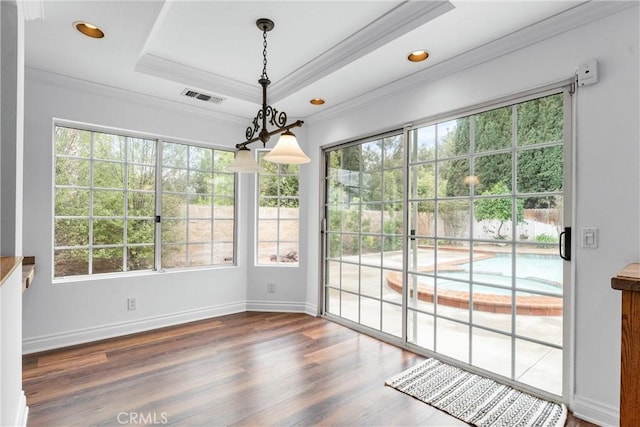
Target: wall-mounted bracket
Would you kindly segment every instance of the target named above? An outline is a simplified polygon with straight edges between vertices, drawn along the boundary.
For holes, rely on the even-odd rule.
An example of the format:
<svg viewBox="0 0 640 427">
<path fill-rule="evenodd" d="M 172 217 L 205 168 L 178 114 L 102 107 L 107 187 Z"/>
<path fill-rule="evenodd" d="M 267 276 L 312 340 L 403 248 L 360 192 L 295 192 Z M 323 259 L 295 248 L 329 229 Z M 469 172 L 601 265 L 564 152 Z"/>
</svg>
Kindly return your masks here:
<svg viewBox="0 0 640 427">
<path fill-rule="evenodd" d="M 579 87 L 590 85 L 594 84 L 598 82 L 598 61 L 594 59 L 580 65 L 576 73 L 577 77 L 577 83 Z"/>
</svg>

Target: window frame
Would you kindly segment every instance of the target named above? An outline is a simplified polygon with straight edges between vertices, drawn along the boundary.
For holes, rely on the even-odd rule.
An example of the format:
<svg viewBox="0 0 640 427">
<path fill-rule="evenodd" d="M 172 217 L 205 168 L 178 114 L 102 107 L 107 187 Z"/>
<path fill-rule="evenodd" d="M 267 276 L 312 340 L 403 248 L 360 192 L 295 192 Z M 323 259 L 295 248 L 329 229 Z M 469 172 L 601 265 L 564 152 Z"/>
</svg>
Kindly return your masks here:
<svg viewBox="0 0 640 427">
<path fill-rule="evenodd" d="M 332 143 L 322 147 L 321 168 L 321 220 L 323 224 L 320 248 L 321 253 L 319 287 L 320 315 L 338 323 L 342 324 L 387 342 L 391 342 L 409 350 L 433 354 L 432 350 L 409 341 L 409 298 L 411 294 L 407 286 L 402 289 L 402 304 L 403 316 L 401 329 L 402 337 L 392 336 L 382 330 L 375 329 L 360 321 L 360 301 L 358 305 L 357 320 L 343 316 L 340 305 L 342 301 L 338 300 L 337 313 L 329 306 L 332 296 L 340 297 L 340 292 L 346 293 L 341 287 L 333 286 L 330 281 L 332 269 L 342 275 L 342 263 L 346 264 L 339 258 L 331 265 L 329 234 L 328 230 L 329 214 L 326 207 L 330 198 L 328 184 L 330 153 L 337 150 L 359 145 L 381 135 L 373 135 L 361 139 Z M 564 185 L 562 189 L 532 194 L 563 193 L 565 210 L 562 215 L 565 226 L 572 226 L 572 167 L 575 154 L 572 149 L 574 142 L 572 131 L 573 117 L 571 113 L 575 99 L 570 99 L 575 89 L 573 80 L 569 79 L 538 88 L 429 117 L 405 126 L 404 131 L 407 136 L 416 129 L 482 113 L 504 107 L 516 106 L 537 99 L 553 95 L 563 95 L 564 160 Z M 520 383 L 498 374 L 507 384 L 512 384 L 548 399 L 567 399 L 572 379 L 571 373 L 570 354 L 573 350 L 570 337 L 573 329 L 571 303 L 573 296 L 573 283 L 571 273 L 573 267 L 564 265 L 564 273 L 562 335 L 562 366 L 563 374 L 562 395 L 557 395 L 530 384 Z M 402 282 L 408 284 L 408 247 L 412 239 L 426 239 L 430 237 L 412 235 L 409 225 L 409 202 L 420 202 L 409 197 L 410 180 L 408 174 L 405 181 L 405 223 L 403 231 L 404 251 Z M 511 148 L 469 153 L 472 159 L 492 154 L 525 152 L 559 145 L 557 140 L 531 146 L 521 144 Z M 424 161 L 410 160 L 413 148 L 407 140 L 406 167 L 437 162 L 436 158 Z M 493 196 L 459 196 L 433 197 L 450 201 L 468 198 L 486 199 Z M 518 187 L 514 185 L 508 197 L 516 199 L 531 193 L 519 192 Z M 484 368 L 468 365 L 469 370 L 482 373 Z M 438 314 L 412 309 L 418 313 L 436 317 Z M 464 323 L 447 316 L 438 315 L 444 319 L 456 323 Z M 516 180 L 517 168 L 512 170 L 512 182 Z M 467 156 L 446 157 L 447 161 L 463 158 Z M 474 327 L 491 331 L 488 327 L 476 324 Z M 359 294 L 360 300 L 368 300 L 368 295 Z M 467 240 L 478 241 L 472 234 Z M 512 243 L 516 245 L 523 242 L 514 239 Z M 534 338 L 529 338 L 524 340 L 536 343 Z M 467 362 L 457 362 L 452 358 L 453 363 L 464 364 Z M 549 342 L 538 343 L 549 347 Z M 512 165 L 518 160 L 512 157 Z M 491 375 L 486 369 L 483 373 Z M 514 202 L 512 209 L 516 211 Z"/>
<path fill-rule="evenodd" d="M 230 172 L 233 177 L 233 217 L 232 244 L 232 260 L 228 263 L 215 263 L 204 265 L 169 267 L 162 267 L 162 192 L 162 148 L 165 143 L 170 143 L 211 150 L 212 159 L 217 152 L 234 153 L 233 148 L 174 138 L 168 138 L 161 135 L 59 119 L 54 119 L 52 123 L 51 190 L 51 277 L 53 283 L 94 280 L 153 274 L 163 272 L 173 272 L 237 267 L 237 241 L 239 186 L 237 175 Z M 56 215 L 56 191 L 60 188 L 79 188 L 89 193 L 88 212 L 86 216 L 78 216 L 79 219 L 85 219 L 90 223 L 96 217 L 93 213 L 93 197 L 95 191 L 121 191 L 125 204 L 122 216 L 106 218 L 124 221 L 123 241 L 116 244 L 94 244 L 90 224 L 87 245 L 56 245 L 56 220 L 60 218 L 65 219 L 69 215 Z M 121 164 L 126 175 L 129 165 L 138 166 L 142 164 L 131 160 L 128 145 L 129 141 L 137 139 L 155 141 L 155 152 L 153 165 L 146 165 L 154 168 L 154 190 L 145 191 L 128 189 L 126 177 L 122 189 L 96 188 L 93 181 L 93 165 L 95 161 Z M 131 219 L 154 220 L 153 244 L 133 244 L 133 246 L 146 246 L 154 248 L 151 269 L 126 270 L 126 250 L 130 245 L 125 241 L 127 222 L 130 218 L 127 211 L 127 194 L 133 192 L 143 192 L 153 195 L 154 217 L 132 217 Z M 66 128 L 84 132 L 90 132 L 91 144 L 88 157 L 59 155 L 56 146 L 56 132 L 57 128 Z M 59 158 L 83 159 L 89 162 L 89 186 L 61 185 L 57 183 L 56 163 Z M 78 274 L 62 276 L 56 276 L 56 252 L 61 249 L 72 249 L 76 247 L 89 252 L 87 260 L 87 274 Z M 91 253 L 95 246 L 121 248 L 123 252 L 122 271 L 92 272 Z M 96 159 L 93 152 L 94 136 L 97 132 L 123 138 L 126 142 L 122 160 L 114 161 L 106 159 Z M 213 211 L 210 219 L 213 225 L 214 216 Z M 212 245 L 216 242 L 212 238 L 208 243 Z M 214 197 L 211 193 L 212 202 Z"/>
</svg>

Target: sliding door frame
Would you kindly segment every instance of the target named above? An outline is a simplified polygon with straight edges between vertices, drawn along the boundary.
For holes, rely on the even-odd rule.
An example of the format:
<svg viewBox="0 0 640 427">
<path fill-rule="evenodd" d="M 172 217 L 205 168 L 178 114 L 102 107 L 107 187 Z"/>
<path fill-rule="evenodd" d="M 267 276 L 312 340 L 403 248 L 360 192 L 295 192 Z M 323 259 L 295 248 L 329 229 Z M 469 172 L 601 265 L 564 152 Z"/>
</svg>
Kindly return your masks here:
<svg viewBox="0 0 640 427">
<path fill-rule="evenodd" d="M 564 144 L 563 195 L 564 199 L 563 220 L 563 227 L 571 227 L 575 217 L 575 204 L 573 195 L 575 190 L 575 150 L 575 78 L 570 78 L 547 85 L 456 110 L 422 119 L 390 131 L 354 140 L 321 146 L 320 193 L 321 219 L 319 296 L 321 316 L 335 322 L 427 357 L 434 357 L 476 373 L 497 378 L 501 381 L 538 396 L 568 404 L 574 391 L 574 347 L 575 334 L 574 291 L 575 263 L 563 261 L 563 305 L 562 344 L 562 397 L 455 359 L 408 342 L 408 273 L 410 234 L 409 226 L 408 191 L 410 178 L 408 173 L 410 152 L 409 141 L 409 134 L 412 129 L 475 114 L 556 94 L 563 93 L 563 122 Z M 349 320 L 327 312 L 325 285 L 326 281 L 327 217 L 327 195 L 326 180 L 328 172 L 328 153 L 338 147 L 345 148 L 387 136 L 397 132 L 402 132 L 404 149 L 403 180 L 403 224 L 402 239 L 403 260 L 402 275 L 404 284 L 402 291 L 402 333 L 400 338 Z M 571 239 L 573 244 L 576 240 L 574 232 Z"/>
</svg>

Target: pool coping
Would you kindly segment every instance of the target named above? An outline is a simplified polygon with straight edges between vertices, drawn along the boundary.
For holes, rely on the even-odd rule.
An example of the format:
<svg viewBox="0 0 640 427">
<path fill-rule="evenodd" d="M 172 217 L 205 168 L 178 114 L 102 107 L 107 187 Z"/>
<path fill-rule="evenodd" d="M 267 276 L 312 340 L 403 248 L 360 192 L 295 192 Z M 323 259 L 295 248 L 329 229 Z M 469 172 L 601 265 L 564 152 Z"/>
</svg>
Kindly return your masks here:
<svg viewBox="0 0 640 427">
<path fill-rule="evenodd" d="M 544 316 L 561 316 L 563 312 L 563 298 L 540 295 L 532 295 L 530 296 L 516 296 L 515 313 L 521 315 Z M 512 314 L 512 297 L 508 295 L 503 295 L 479 293 L 473 293 L 473 310 L 503 314 Z M 439 289 L 437 293 L 438 304 L 457 308 L 468 309 L 470 304 L 470 292 L 444 289 Z M 387 285 L 396 292 L 402 293 L 403 287 L 402 273 L 395 271 L 387 273 L 386 279 Z M 433 302 L 435 291 L 432 285 L 418 284 L 417 296 L 420 301 Z M 444 268 L 448 271 L 462 270 L 458 265 L 463 263 L 459 261 L 437 264 L 438 269 Z M 474 259 L 486 259 L 493 258 L 495 254 L 488 252 L 478 253 L 474 250 Z M 436 264 L 419 269 L 423 273 L 434 273 Z M 409 298 L 413 297 L 413 290 L 409 288 Z"/>
</svg>

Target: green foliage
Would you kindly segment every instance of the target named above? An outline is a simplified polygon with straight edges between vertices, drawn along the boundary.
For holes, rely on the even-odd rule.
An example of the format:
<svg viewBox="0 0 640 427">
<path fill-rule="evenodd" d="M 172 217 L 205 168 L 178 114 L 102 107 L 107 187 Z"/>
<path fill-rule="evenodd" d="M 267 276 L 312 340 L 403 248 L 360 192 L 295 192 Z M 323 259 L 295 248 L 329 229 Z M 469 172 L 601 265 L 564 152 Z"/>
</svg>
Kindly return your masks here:
<svg viewBox="0 0 640 427">
<path fill-rule="evenodd" d="M 365 215 L 361 215 L 360 209 L 354 209 L 350 210 L 333 210 L 329 211 L 329 222 L 328 227 L 331 232 L 329 246 L 329 256 L 334 257 L 354 255 L 361 253 L 371 252 L 372 241 L 370 236 L 360 236 L 360 233 L 367 233 L 371 232 L 371 219 Z M 379 245 L 376 250 L 379 250 Z"/>
<path fill-rule="evenodd" d="M 99 246 L 92 249 L 93 273 L 152 268 L 154 263 L 156 168 L 156 141 L 55 126 L 55 245 L 73 247 L 74 249 L 57 250 L 55 257 L 55 276 L 88 274 L 89 245 Z M 178 221 L 163 221 L 163 240 L 185 243 L 187 203 L 217 206 L 234 204 L 234 175 L 223 171 L 233 159 L 233 153 L 173 143 L 163 143 L 163 192 L 162 215 L 166 218 L 184 218 Z M 100 245 L 122 245 L 109 248 Z M 123 266 L 124 254 L 128 262 Z M 90 233 L 94 241 L 88 242 Z M 170 190 L 181 194 L 169 194 Z"/>
<path fill-rule="evenodd" d="M 444 196 L 463 196 L 469 194 L 469 186 L 465 182 L 465 178 L 470 175 L 470 168 L 468 159 L 458 159 L 447 162 L 441 162 L 440 166 L 441 168 L 440 175 L 445 179 L 444 194 L 439 191 L 439 195 Z M 456 119 L 456 125 L 454 130 L 446 135 L 443 148 L 440 153 L 440 158 L 465 155 L 469 154 L 470 142 L 470 123 L 469 118 Z"/>
<path fill-rule="evenodd" d="M 402 218 L 393 218 L 392 218 L 384 222 L 383 229 L 383 233 L 385 234 L 383 248 L 384 251 L 396 251 L 402 249 L 402 237 L 397 233 L 402 233 Z"/>
<path fill-rule="evenodd" d="M 464 200 L 444 200 L 439 202 L 437 207 L 438 211 L 438 217 L 446 227 L 446 231 L 447 237 L 461 237 L 462 231 L 468 226 L 469 202 Z"/>
<path fill-rule="evenodd" d="M 329 256 L 333 257 L 379 252 L 383 250 L 396 250 L 401 247 L 402 217 L 401 213 L 404 183 L 403 176 L 404 148 L 401 135 L 396 135 L 329 152 L 328 157 L 327 202 L 330 207 L 328 211 L 328 226 L 330 231 L 335 232 L 329 235 Z M 381 229 L 372 230 L 372 219 L 364 212 L 380 212 L 382 209 L 386 212 Z M 434 177 L 432 170 L 430 178 Z"/>
<path fill-rule="evenodd" d="M 507 189 L 503 194 L 507 194 L 511 191 L 512 181 L 512 158 L 511 153 L 502 153 L 476 157 L 474 173 L 478 179 L 478 183 L 474 189 L 475 194 L 481 194 L 494 188 L 496 184 L 502 184 L 501 188 Z"/>
<path fill-rule="evenodd" d="M 558 242 L 558 238 L 552 235 L 546 233 L 543 233 L 536 235 L 533 240 L 536 242 L 543 243 L 556 243 Z"/>
<path fill-rule="evenodd" d="M 518 104 L 518 144 L 519 146 L 559 141 L 563 139 L 563 94 L 557 94 Z"/>
<path fill-rule="evenodd" d="M 491 231 L 496 239 L 506 238 L 502 231 L 505 223 L 512 220 L 514 199 L 511 194 L 516 190 L 529 196 L 515 199 L 515 223 L 523 222 L 523 208 L 556 208 L 556 197 L 535 196 L 539 193 L 562 191 L 563 177 L 563 145 L 553 145 L 542 147 L 535 145 L 561 142 L 563 137 L 563 94 L 558 94 L 492 110 L 416 129 L 410 134 L 410 158 L 408 182 L 409 198 L 418 200 L 411 202 L 420 213 L 432 213 L 435 209 L 448 237 L 462 237 L 469 224 L 470 201 L 459 199 L 475 195 L 493 196 L 479 198 L 473 206 L 477 220 L 496 221 Z M 399 245 L 396 225 L 391 221 L 384 221 L 381 232 L 384 236 L 366 234 L 364 225 L 359 228 L 338 211 L 362 205 L 364 210 L 393 212 L 402 210 L 402 203 L 388 203 L 402 200 L 404 186 L 402 169 L 404 149 L 399 136 L 393 136 L 328 152 L 327 193 L 330 227 L 339 227 L 330 238 L 330 252 L 341 250 L 343 255 L 369 251 L 392 250 Z M 361 233 L 360 241 L 345 234 L 345 227 L 352 233 Z M 273 194 L 277 186 L 271 186 L 269 191 Z M 514 179 L 514 163 L 517 167 L 517 175 Z M 518 188 L 512 189 L 515 180 Z"/>
<path fill-rule="evenodd" d="M 267 152 L 259 152 L 259 160 L 262 170 L 258 176 L 260 207 L 274 207 L 295 208 L 299 208 L 299 165 L 276 164 L 262 159 Z"/>
<path fill-rule="evenodd" d="M 446 135 L 442 152 L 440 158 L 466 156 L 469 151 L 471 135 L 473 132 L 475 152 L 504 149 L 511 147 L 513 137 L 512 132 L 513 124 L 517 122 L 517 147 L 523 147 L 537 144 L 563 141 L 563 94 L 558 94 L 520 103 L 515 109 L 511 106 L 485 112 L 457 120 L 454 131 Z M 518 193 L 533 193 L 557 191 L 562 190 L 563 174 L 563 146 L 557 145 L 549 147 L 518 150 L 517 159 L 517 177 Z M 510 190 L 512 179 L 512 160 L 510 152 L 481 156 L 477 156 L 473 165 L 474 175 L 479 179 L 475 189 L 477 194 L 492 188 L 498 183 L 504 183 Z M 469 184 L 465 180 L 470 174 L 470 165 L 466 159 L 456 159 L 449 161 L 441 162 L 441 175 L 444 180 L 444 190 L 440 195 L 449 197 L 469 195 Z M 555 208 L 555 200 L 551 197 L 529 197 L 526 202 L 525 208 Z"/>
<path fill-rule="evenodd" d="M 473 116 L 473 122 L 475 126 L 475 151 L 478 152 L 508 148 L 511 146 L 512 138 L 512 107 L 508 106 L 503 108 L 487 111 Z"/>
<path fill-rule="evenodd" d="M 563 187 L 563 146 L 552 146 L 550 147 L 540 148 L 520 151 L 518 154 L 518 190 L 522 193 L 531 193 L 553 191 L 560 191 Z M 553 197 L 535 197 L 527 200 L 526 208 L 552 208 L 556 206 L 555 201 Z"/>
<path fill-rule="evenodd" d="M 434 174 L 434 163 L 426 163 L 428 164 L 414 165 L 410 166 L 409 171 L 409 197 L 412 198 L 431 199 L 435 198 L 436 192 L 434 187 L 435 183 Z"/>
<path fill-rule="evenodd" d="M 511 221 L 512 217 L 512 197 L 499 197 L 497 198 L 484 198 L 476 200 L 474 206 L 475 218 L 480 221 L 485 220 L 498 220 L 499 224 L 496 230 L 489 230 L 495 234 L 496 239 L 504 240 L 507 236 L 501 234 L 502 227 L 506 221 Z M 498 195 L 508 193 L 509 190 L 504 183 L 497 183 L 489 190 L 482 195 Z M 516 223 L 521 223 L 524 219 L 523 209 L 524 205 L 524 201 L 520 199 L 516 199 Z"/>
<path fill-rule="evenodd" d="M 471 128 L 470 130 L 471 123 L 469 117 L 463 117 L 455 120 L 452 124 L 453 128 L 451 129 L 447 128 L 447 132 L 439 136 L 444 137 L 444 145 L 438 149 L 439 158 L 441 159 L 454 156 L 465 155 L 469 154 L 471 135 L 470 137 Z M 438 126 L 439 133 L 443 133 L 442 126 Z"/>
<path fill-rule="evenodd" d="M 342 203 L 348 204 L 365 202 L 366 203 L 376 202 L 384 200 L 385 202 L 402 200 L 404 182 L 402 165 L 404 160 L 404 147 L 400 134 L 389 137 L 329 152 L 328 161 L 327 202 L 331 204 Z M 368 209 L 382 209 L 380 205 L 369 204 Z M 394 210 L 402 208 L 394 204 Z"/>
<path fill-rule="evenodd" d="M 440 162 L 439 166 L 440 170 L 439 176 L 444 177 L 444 182 L 441 182 L 438 187 L 438 195 L 446 197 L 467 196 L 469 195 L 470 187 L 464 180 L 470 175 L 470 166 L 469 159 L 465 158 Z"/>
</svg>

